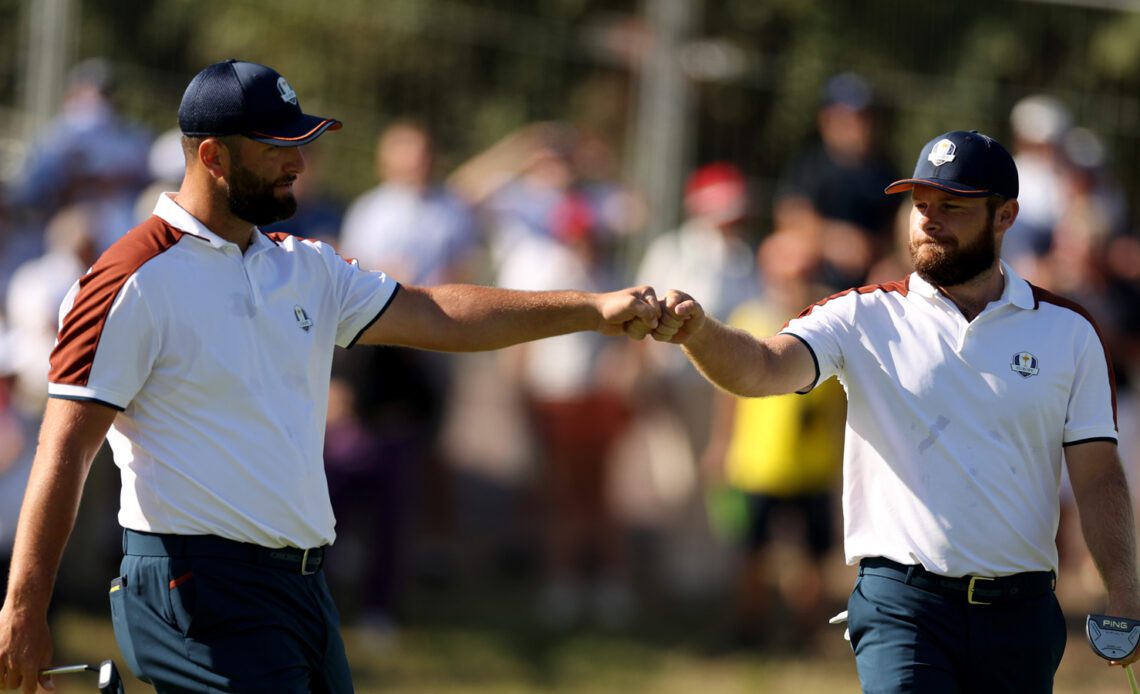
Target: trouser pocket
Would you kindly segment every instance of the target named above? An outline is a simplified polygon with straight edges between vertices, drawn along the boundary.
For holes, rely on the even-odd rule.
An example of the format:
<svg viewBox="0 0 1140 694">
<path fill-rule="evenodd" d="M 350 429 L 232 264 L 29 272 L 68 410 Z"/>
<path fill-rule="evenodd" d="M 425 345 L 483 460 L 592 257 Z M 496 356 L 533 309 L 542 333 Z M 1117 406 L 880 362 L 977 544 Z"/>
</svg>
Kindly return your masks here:
<svg viewBox="0 0 1140 694">
<path fill-rule="evenodd" d="M 135 676 L 142 679 L 141 670 L 139 666 L 127 614 L 129 598 L 128 594 L 130 586 L 127 575 L 122 575 L 113 579 L 110 584 L 109 597 L 114 634 L 122 656 L 128 667 Z"/>
</svg>

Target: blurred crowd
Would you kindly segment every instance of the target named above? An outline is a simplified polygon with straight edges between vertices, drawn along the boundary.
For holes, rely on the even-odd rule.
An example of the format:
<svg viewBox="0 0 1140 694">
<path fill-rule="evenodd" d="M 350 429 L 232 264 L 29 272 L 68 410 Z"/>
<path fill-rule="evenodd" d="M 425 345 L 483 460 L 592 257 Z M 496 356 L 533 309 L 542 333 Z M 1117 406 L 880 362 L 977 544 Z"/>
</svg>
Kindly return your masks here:
<svg viewBox="0 0 1140 694">
<path fill-rule="evenodd" d="M 405 597 L 413 580 L 438 591 L 481 580 L 520 581 L 532 592 L 533 619 L 544 628 L 627 628 L 656 601 L 720 599 L 732 643 L 771 648 L 802 645 L 845 598 L 838 500 L 845 397 L 834 382 L 808 396 L 742 401 L 714 392 L 673 346 L 629 342 L 583 333 L 544 340 L 489 355 L 447 355 L 394 348 L 339 350 L 334 361 L 325 450 L 329 489 L 338 518 L 338 541 L 329 573 L 342 595 L 346 622 L 388 640 L 409 616 Z M 897 279 L 909 271 L 906 206 L 881 191 L 901 173 L 885 152 L 881 115 L 870 83 L 849 72 L 830 78 L 821 90 L 815 130 L 762 198 L 746 161 L 697 161 L 679 195 L 685 216 L 678 228 L 650 233 L 639 192 L 621 176 L 619 142 L 569 122 L 530 123 L 449 171 L 439 171 L 436 138 L 423 122 L 399 119 L 377 134 L 374 185 L 351 201 L 336 200 L 322 185 L 324 154 L 316 145 L 306 150 L 307 170 L 295 186 L 300 212 L 271 228 L 325 241 L 364 266 L 409 283 L 477 282 L 524 289 L 616 289 L 636 282 L 689 291 L 715 316 L 747 330 L 769 335 L 807 305 L 849 287 Z M 176 190 L 183 170 L 177 131 L 153 135 L 115 109 L 114 77 L 105 61 L 93 58 L 74 67 L 60 114 L 30 144 L 24 165 L 3 188 L 0 229 L 0 559 L 6 569 L 19 504 L 30 466 L 60 302 L 69 287 L 115 239 L 151 213 L 158 191 Z M 1138 480 L 1136 382 L 1140 370 L 1140 240 L 1104 144 L 1051 95 L 1030 95 L 1010 113 L 1011 148 L 1021 173 L 1021 212 L 1002 253 L 1028 280 L 1082 303 L 1097 319 L 1116 366 L 1123 460 L 1132 480 Z M 113 567 L 117 558 L 115 469 L 104 453 L 92 474 L 102 491 L 85 502 L 81 562 Z M 1061 583 L 1095 599 L 1098 585 L 1072 512 L 1063 514 Z M 70 595 L 66 562 L 60 599 Z"/>
</svg>

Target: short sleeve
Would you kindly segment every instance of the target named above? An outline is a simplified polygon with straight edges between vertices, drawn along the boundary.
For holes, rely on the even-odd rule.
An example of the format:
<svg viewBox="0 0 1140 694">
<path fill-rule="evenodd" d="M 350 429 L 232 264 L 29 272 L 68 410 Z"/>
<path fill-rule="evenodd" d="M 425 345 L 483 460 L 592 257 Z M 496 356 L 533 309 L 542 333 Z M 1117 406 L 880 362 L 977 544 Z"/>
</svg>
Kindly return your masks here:
<svg viewBox="0 0 1140 694">
<path fill-rule="evenodd" d="M 1063 439 L 1065 446 L 1093 439 L 1118 439 L 1114 402 L 1114 385 L 1103 344 L 1092 326 L 1084 322 L 1085 329 L 1080 341 L 1076 345 L 1076 366 L 1066 414 Z"/>
<path fill-rule="evenodd" d="M 48 391 L 50 397 L 99 401 L 122 411 L 130 404 L 149 376 L 160 349 L 160 331 L 139 287 L 137 275 L 132 275 L 124 281 L 111 302 L 99 301 L 99 291 L 81 281 L 74 285 L 60 306 L 60 332 L 51 356 Z"/>
<path fill-rule="evenodd" d="M 339 315 L 335 344 L 342 347 L 351 347 L 368 327 L 378 319 L 398 292 L 399 284 L 384 272 L 373 272 L 362 270 L 356 260 L 344 260 L 325 244 L 320 244 L 322 254 L 330 265 L 334 280 L 334 289 Z"/>
<path fill-rule="evenodd" d="M 847 337 L 850 333 L 851 315 L 854 303 L 853 292 L 809 307 L 796 318 L 790 321 L 780 332 L 797 338 L 803 342 L 811 352 L 817 366 L 817 377 L 810 387 L 801 392 L 808 392 L 822 382 L 833 376 L 838 376 L 844 365 L 843 351 Z"/>
</svg>

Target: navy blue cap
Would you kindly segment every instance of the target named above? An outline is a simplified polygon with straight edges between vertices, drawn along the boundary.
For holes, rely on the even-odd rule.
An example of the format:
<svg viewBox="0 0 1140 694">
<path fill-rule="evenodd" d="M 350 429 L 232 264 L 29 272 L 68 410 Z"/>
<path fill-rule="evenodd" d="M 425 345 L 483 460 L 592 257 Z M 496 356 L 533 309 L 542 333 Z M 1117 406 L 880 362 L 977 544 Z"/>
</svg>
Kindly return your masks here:
<svg viewBox="0 0 1140 694">
<path fill-rule="evenodd" d="M 835 105 L 843 106 L 854 111 L 863 111 L 872 105 L 874 96 L 871 87 L 863 77 L 853 72 L 844 72 L 831 77 L 823 86 L 820 96 L 820 104 L 825 107 Z"/>
<path fill-rule="evenodd" d="M 912 177 L 896 181 L 886 187 L 885 193 L 890 194 L 912 190 L 917 185 L 928 186 L 962 197 L 985 197 L 994 194 L 1016 199 L 1019 191 L 1018 173 L 1012 156 L 1002 145 L 992 138 L 976 131 L 952 131 L 936 137 L 927 143 L 920 154 Z"/>
<path fill-rule="evenodd" d="M 183 134 L 196 137 L 238 135 L 276 146 L 299 146 L 313 141 L 327 130 L 340 129 L 341 123 L 334 119 L 304 114 L 294 91 L 285 78 L 271 68 L 260 64 L 230 59 L 207 67 L 196 75 L 186 89 L 179 110 L 179 125 Z"/>
</svg>

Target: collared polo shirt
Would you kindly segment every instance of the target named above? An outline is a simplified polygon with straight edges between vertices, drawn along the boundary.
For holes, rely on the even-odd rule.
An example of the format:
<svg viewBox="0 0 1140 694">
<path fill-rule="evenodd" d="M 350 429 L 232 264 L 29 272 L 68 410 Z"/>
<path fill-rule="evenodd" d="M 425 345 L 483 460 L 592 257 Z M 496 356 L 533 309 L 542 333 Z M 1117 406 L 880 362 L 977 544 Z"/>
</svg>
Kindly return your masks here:
<svg viewBox="0 0 1140 694">
<path fill-rule="evenodd" d="M 122 477 L 119 520 L 126 529 L 175 534 L 210 534 L 269 547 L 316 547 L 335 540 L 333 515 L 323 468 L 323 444 L 333 345 L 350 346 L 393 300 L 399 285 L 382 273 L 364 272 L 322 243 L 256 230 L 246 252 L 212 232 L 164 193 L 151 217 L 114 244 L 73 288 L 62 304 L 60 335 L 51 357 L 49 396 L 97 401 L 120 410 L 107 436 Z"/>
<path fill-rule="evenodd" d="M 940 575 L 1005 575 L 1026 571 L 1057 570 L 1058 495 L 1063 447 L 1088 441 L 1117 439 L 1113 380 L 1105 349 L 1092 320 L 1079 306 L 1027 283 L 1002 263 L 1005 285 L 1002 296 L 968 322 L 953 302 L 915 273 L 900 282 L 849 290 L 810 307 L 782 331 L 803 340 L 817 361 L 818 382 L 835 375 L 847 391 L 849 403 L 845 437 L 843 505 L 846 559 L 851 565 L 866 557 L 883 557 L 905 564 L 919 564 Z"/>
</svg>

